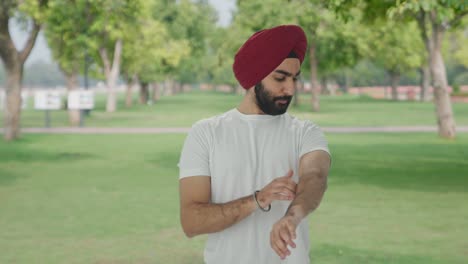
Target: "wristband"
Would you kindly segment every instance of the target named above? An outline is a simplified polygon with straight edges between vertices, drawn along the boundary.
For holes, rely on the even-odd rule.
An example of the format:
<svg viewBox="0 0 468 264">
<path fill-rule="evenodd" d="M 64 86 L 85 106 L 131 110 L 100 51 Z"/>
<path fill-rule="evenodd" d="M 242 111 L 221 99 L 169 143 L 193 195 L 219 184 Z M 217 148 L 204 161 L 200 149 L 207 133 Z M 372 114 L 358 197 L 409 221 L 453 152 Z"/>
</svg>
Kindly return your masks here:
<svg viewBox="0 0 468 264">
<path fill-rule="evenodd" d="M 269 204 L 267 208 L 263 208 L 260 204 L 257 199 L 257 195 L 260 191 L 258 189 L 256 192 L 255 190 L 253 197 L 254 195 L 254 199 L 258 206 L 258 208 L 259 208 L 264 212 L 269 212 L 271 209 L 271 204 Z"/>
</svg>

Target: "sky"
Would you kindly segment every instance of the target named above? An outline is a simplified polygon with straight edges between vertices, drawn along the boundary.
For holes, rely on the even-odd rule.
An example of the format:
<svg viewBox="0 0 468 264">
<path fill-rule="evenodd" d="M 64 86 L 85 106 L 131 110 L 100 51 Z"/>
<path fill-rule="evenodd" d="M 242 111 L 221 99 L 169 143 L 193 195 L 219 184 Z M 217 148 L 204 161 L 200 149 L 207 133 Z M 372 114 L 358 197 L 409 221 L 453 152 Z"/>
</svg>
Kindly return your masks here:
<svg viewBox="0 0 468 264">
<path fill-rule="evenodd" d="M 48 47 L 46 40 L 41 32 L 31 53 L 26 62 L 28 65 L 38 61 L 52 62 L 52 58 L 50 50 Z M 230 23 L 232 11 L 235 9 L 235 0 L 208 0 L 215 8 L 218 12 L 219 19 L 217 24 L 221 26 L 226 26 Z M 23 47 L 27 37 L 27 33 L 20 30 L 19 26 L 13 23 L 10 23 L 10 30 L 13 40 L 18 48 L 19 49 Z"/>
</svg>

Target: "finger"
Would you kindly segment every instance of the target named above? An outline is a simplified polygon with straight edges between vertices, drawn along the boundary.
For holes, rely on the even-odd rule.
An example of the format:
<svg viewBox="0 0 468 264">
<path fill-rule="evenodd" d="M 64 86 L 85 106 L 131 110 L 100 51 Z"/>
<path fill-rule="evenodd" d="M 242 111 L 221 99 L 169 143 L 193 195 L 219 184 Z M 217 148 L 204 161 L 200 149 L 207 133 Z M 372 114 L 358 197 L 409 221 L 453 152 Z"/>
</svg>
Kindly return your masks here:
<svg viewBox="0 0 468 264">
<path fill-rule="evenodd" d="M 286 187 L 292 191 L 293 192 L 297 191 L 296 190 L 297 183 L 291 179 L 289 178 L 283 178 L 277 181 L 272 185 L 275 187 Z"/>
<path fill-rule="evenodd" d="M 280 229 L 279 233 L 282 240 L 288 245 L 293 248 L 297 247 L 296 246 L 294 242 L 293 243 L 292 238 L 291 236 L 288 228 L 287 227 Z"/>
<path fill-rule="evenodd" d="M 295 226 L 292 224 L 287 224 L 287 226 L 291 239 L 291 240 L 293 244 L 294 245 L 290 245 L 294 248 L 296 247 L 296 245 L 292 240 L 295 240 L 296 238 L 296 233 Z"/>
<path fill-rule="evenodd" d="M 282 194 L 286 196 L 295 196 L 295 192 L 288 188 L 289 187 L 283 186 L 278 186 L 274 188 L 273 193 L 278 193 Z"/>
<path fill-rule="evenodd" d="M 280 257 L 282 257 L 283 260 L 285 257 L 290 255 L 290 251 L 287 249 L 287 245 L 281 238 L 277 237 L 273 242 L 281 254 Z"/>
<path fill-rule="evenodd" d="M 278 245 L 277 244 L 277 238 L 276 240 L 274 232 L 273 230 L 270 234 L 270 245 L 271 247 L 281 259 L 284 259 L 286 256 L 282 251 Z"/>
<path fill-rule="evenodd" d="M 292 180 L 289 180 L 286 184 L 286 186 L 294 192 L 296 191 L 297 187 L 297 183 Z"/>
<path fill-rule="evenodd" d="M 295 194 L 296 188 L 296 184 L 283 182 L 278 182 L 272 186 L 272 189 L 274 193 L 286 191 L 290 192 L 293 194 Z"/>
<path fill-rule="evenodd" d="M 272 238 L 274 243 L 283 254 L 288 255 L 289 250 L 287 249 L 287 245 L 285 240 L 281 237 L 281 232 L 285 232 L 284 231 L 281 225 L 275 225 L 273 228 L 272 234 Z"/>
<path fill-rule="evenodd" d="M 285 175 L 277 178 L 278 179 L 287 179 L 292 178 L 292 177 L 294 174 L 293 170 L 290 169 Z"/>
<path fill-rule="evenodd" d="M 278 256 L 282 259 L 286 258 L 285 257 L 285 254 L 281 251 L 275 243 L 272 243 L 272 248 Z"/>
<path fill-rule="evenodd" d="M 272 198 L 274 199 L 272 200 L 277 200 L 290 201 L 294 200 L 294 196 L 292 195 L 285 195 L 281 193 L 277 193 L 273 194 Z"/>
</svg>

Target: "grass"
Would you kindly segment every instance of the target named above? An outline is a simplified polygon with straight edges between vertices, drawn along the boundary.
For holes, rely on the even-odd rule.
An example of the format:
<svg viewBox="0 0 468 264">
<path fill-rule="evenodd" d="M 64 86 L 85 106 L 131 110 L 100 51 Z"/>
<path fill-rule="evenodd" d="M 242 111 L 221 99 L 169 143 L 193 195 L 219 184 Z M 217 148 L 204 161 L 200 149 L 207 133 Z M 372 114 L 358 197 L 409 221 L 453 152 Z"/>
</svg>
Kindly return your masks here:
<svg viewBox="0 0 468 264">
<path fill-rule="evenodd" d="M 20 141 L 12 143 L 0 142 L 0 263 L 202 263 L 202 253 L 205 236 L 186 240 L 180 228 L 178 214 L 178 170 L 176 166 L 185 135 L 177 134 L 154 135 L 26 135 Z M 431 133 L 394 134 L 328 134 L 333 160 L 328 190 L 320 208 L 309 217 L 312 246 L 311 257 L 314 263 L 338 264 L 357 263 L 399 263 L 461 264 L 468 262 L 468 226 L 465 221 L 468 217 L 468 188 L 468 135 L 462 134 L 454 141 L 441 140 Z"/>
<path fill-rule="evenodd" d="M 192 91 L 194 92 L 170 96 L 163 96 L 160 101 L 153 105 L 136 105 L 128 110 L 124 105 L 124 94 L 119 95 L 118 111 L 114 113 L 105 113 L 105 99 L 102 95 L 97 97 L 96 108 L 85 121 L 85 126 L 94 127 L 189 127 L 198 120 L 215 115 L 236 107 L 243 96 L 213 92 L 208 92 Z M 372 126 L 427 125 L 436 126 L 433 102 L 395 102 L 387 100 L 376 100 L 371 98 L 348 95 L 339 97 L 321 96 L 321 111 L 317 113 L 310 112 L 310 96 L 301 94 L 299 106 L 290 108 L 290 113 L 300 118 L 313 120 L 322 126 Z M 21 122 L 23 127 L 44 127 L 44 112 L 30 109 L 23 111 Z M 456 121 L 458 125 L 468 125 L 468 107 L 466 103 L 454 103 L 453 108 Z M 52 127 L 68 126 L 66 110 L 51 112 Z"/>
</svg>

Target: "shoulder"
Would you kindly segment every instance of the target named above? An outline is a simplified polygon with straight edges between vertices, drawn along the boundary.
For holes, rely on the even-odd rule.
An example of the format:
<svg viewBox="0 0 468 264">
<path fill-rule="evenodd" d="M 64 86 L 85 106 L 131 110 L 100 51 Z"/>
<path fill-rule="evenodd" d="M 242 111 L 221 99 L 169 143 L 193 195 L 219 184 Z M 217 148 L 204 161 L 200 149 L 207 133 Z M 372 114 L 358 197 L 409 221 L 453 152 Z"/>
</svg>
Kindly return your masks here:
<svg viewBox="0 0 468 264">
<path fill-rule="evenodd" d="M 285 120 L 291 128 L 297 131 L 298 132 L 302 132 L 302 133 L 312 129 L 320 130 L 320 128 L 317 124 L 310 120 L 306 120 L 300 119 L 285 112 L 284 116 Z"/>
<path fill-rule="evenodd" d="M 232 119 L 232 110 L 231 110 L 221 114 L 207 118 L 199 120 L 193 124 L 190 132 L 195 133 L 212 134 L 215 128 L 219 126 Z"/>
</svg>

